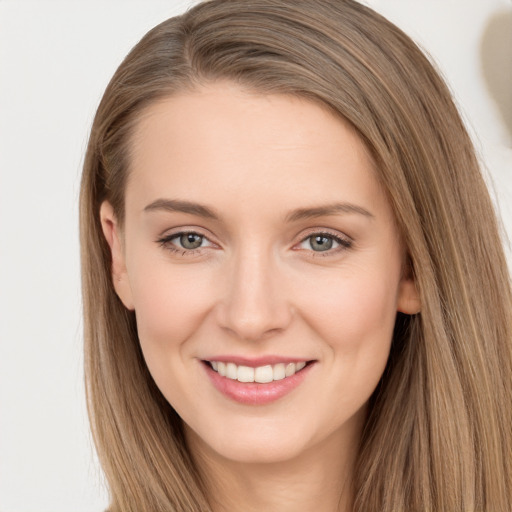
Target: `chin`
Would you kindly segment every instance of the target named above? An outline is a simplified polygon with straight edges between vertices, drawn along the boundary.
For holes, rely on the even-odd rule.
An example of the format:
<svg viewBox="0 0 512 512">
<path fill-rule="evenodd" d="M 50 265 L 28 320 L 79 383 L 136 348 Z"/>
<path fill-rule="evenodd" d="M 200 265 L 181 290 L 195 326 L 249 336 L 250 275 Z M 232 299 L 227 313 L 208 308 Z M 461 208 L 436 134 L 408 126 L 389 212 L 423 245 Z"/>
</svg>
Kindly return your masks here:
<svg viewBox="0 0 512 512">
<path fill-rule="evenodd" d="M 309 438 L 304 433 L 294 432 L 290 436 L 290 432 L 279 428 L 260 428 L 246 429 L 242 432 L 237 433 L 233 431 L 225 430 L 216 436 L 210 431 L 207 435 L 201 436 L 187 428 L 187 440 L 196 448 L 213 456 L 240 463 L 257 464 L 282 463 L 296 458 L 308 448 L 308 443 L 304 440 Z"/>
</svg>

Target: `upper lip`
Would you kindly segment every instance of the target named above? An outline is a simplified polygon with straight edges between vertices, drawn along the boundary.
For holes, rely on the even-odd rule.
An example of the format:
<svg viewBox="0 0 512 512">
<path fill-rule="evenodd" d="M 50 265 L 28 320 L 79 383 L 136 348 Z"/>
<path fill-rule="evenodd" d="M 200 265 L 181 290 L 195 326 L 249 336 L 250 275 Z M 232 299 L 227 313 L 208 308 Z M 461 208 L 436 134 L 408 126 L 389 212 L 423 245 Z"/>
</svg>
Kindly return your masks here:
<svg viewBox="0 0 512 512">
<path fill-rule="evenodd" d="M 235 364 L 238 366 L 258 367 L 268 365 L 274 365 L 280 363 L 292 363 L 307 362 L 312 360 L 307 358 L 271 355 L 256 357 L 247 357 L 232 355 L 220 355 L 216 356 L 208 357 L 203 360 L 211 362 L 213 361 L 229 363 L 230 362 Z"/>
</svg>

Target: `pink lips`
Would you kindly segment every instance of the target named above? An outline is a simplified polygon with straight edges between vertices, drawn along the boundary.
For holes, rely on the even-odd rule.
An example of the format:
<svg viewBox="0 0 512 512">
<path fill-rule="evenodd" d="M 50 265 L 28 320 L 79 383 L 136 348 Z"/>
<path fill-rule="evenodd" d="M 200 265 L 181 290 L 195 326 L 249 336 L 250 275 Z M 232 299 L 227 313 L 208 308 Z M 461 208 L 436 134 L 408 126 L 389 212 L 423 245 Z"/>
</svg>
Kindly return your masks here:
<svg viewBox="0 0 512 512">
<path fill-rule="evenodd" d="M 301 370 L 289 377 L 267 383 L 255 383 L 257 382 L 244 383 L 222 376 L 211 368 L 209 363 L 203 361 L 203 366 L 207 374 L 215 388 L 227 397 L 239 403 L 249 405 L 264 405 L 275 401 L 283 397 L 299 386 L 304 380 L 314 365 L 313 363 L 308 364 Z M 231 357 L 227 358 L 217 356 L 212 360 L 219 361 L 232 362 L 238 365 L 243 365 L 253 367 L 262 366 L 268 364 L 273 364 L 291 362 L 291 360 L 277 357 L 274 358 L 254 359 L 249 360 L 241 358 Z M 300 362 L 300 359 L 292 362 Z"/>
<path fill-rule="evenodd" d="M 307 359 L 293 359 L 288 357 L 276 356 L 265 356 L 254 358 L 246 358 L 238 356 L 224 355 L 218 355 L 205 359 L 209 361 L 226 362 L 226 363 L 231 362 L 239 366 L 242 365 L 250 367 L 255 367 L 267 365 L 274 365 L 280 363 L 284 363 L 284 364 L 292 362 L 296 363 L 301 362 L 307 362 Z"/>
</svg>

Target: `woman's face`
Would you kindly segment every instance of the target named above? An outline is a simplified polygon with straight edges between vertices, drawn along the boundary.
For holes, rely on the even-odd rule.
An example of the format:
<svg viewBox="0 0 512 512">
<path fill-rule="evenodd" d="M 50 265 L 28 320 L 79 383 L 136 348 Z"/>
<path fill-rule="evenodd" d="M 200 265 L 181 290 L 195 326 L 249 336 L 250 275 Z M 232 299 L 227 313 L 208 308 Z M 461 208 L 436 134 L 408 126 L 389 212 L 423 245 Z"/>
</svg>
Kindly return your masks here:
<svg viewBox="0 0 512 512">
<path fill-rule="evenodd" d="M 235 461 L 280 461 L 290 459 L 310 448 L 359 435 L 367 403 L 386 366 L 397 310 L 412 314 L 419 309 L 413 281 L 403 274 L 404 252 L 385 193 L 376 178 L 371 159 L 357 134 L 344 122 L 316 104 L 289 96 L 252 94 L 228 83 L 217 83 L 193 92 L 173 96 L 150 106 L 139 121 L 132 141 L 133 154 L 127 187 L 125 224 L 122 232 L 107 202 L 102 205 L 102 224 L 113 253 L 113 280 L 125 307 L 135 310 L 141 347 L 149 369 L 159 389 L 183 419 L 189 433 L 213 453 Z"/>
</svg>

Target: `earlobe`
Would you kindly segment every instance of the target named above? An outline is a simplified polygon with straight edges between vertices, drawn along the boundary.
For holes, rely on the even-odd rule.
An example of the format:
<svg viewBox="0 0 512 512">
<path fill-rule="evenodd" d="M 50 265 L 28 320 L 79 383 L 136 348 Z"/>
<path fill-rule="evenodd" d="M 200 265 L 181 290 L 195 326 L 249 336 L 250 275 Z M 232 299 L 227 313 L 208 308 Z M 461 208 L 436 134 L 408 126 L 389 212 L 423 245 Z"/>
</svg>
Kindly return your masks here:
<svg viewBox="0 0 512 512">
<path fill-rule="evenodd" d="M 127 309 L 134 310 L 133 298 L 126 267 L 124 254 L 121 242 L 121 237 L 120 228 L 118 223 L 112 206 L 108 201 L 104 201 L 101 205 L 100 210 L 100 217 L 103 233 L 110 248 L 112 260 L 111 275 L 114 287 L 117 294 Z"/>
<path fill-rule="evenodd" d="M 403 277 L 400 283 L 397 304 L 397 311 L 401 312 L 405 314 L 412 315 L 419 313 L 421 310 L 421 302 L 414 278 L 412 277 Z"/>
</svg>

